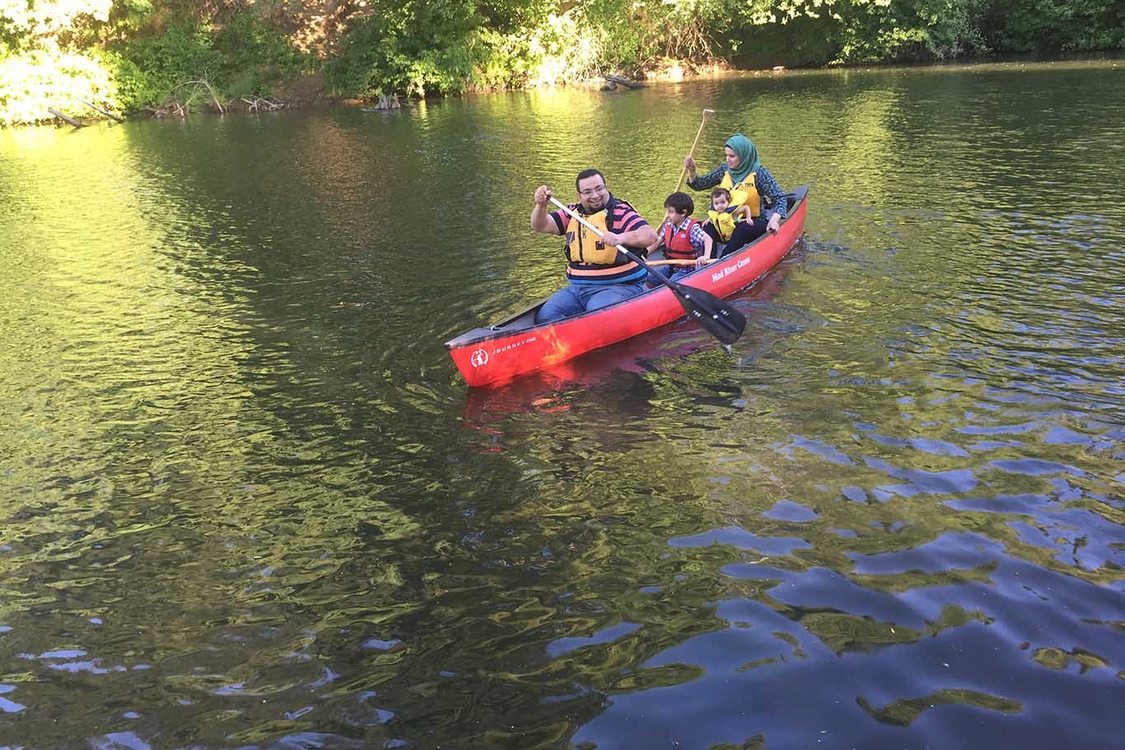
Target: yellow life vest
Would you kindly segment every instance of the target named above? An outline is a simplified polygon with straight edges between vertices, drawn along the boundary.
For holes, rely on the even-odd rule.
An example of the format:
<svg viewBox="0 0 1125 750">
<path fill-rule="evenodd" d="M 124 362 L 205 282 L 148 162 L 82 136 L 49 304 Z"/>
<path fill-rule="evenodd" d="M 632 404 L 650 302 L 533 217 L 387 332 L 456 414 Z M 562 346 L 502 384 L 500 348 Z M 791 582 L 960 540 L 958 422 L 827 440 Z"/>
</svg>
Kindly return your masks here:
<svg viewBox="0 0 1125 750">
<path fill-rule="evenodd" d="M 586 265 L 610 265 L 617 264 L 618 253 L 616 247 L 608 247 L 598 235 L 571 217 L 565 229 L 565 236 L 567 241 L 566 254 L 569 262 Z M 594 214 L 582 217 L 602 233 L 608 231 L 606 223 L 608 212 L 609 207 Z"/>
<path fill-rule="evenodd" d="M 761 200 L 756 187 L 756 172 L 750 173 L 747 178 L 737 186 L 734 185 L 729 170 L 723 176 L 720 186 L 728 189 L 731 193 L 731 206 L 735 207 L 743 205 L 749 205 L 751 212 L 751 216 L 755 218 L 761 215 Z"/>
<path fill-rule="evenodd" d="M 709 210 L 708 215 L 712 224 L 716 229 L 722 242 L 725 242 L 729 240 L 735 228 L 735 220 L 733 214 L 726 211 Z"/>
</svg>

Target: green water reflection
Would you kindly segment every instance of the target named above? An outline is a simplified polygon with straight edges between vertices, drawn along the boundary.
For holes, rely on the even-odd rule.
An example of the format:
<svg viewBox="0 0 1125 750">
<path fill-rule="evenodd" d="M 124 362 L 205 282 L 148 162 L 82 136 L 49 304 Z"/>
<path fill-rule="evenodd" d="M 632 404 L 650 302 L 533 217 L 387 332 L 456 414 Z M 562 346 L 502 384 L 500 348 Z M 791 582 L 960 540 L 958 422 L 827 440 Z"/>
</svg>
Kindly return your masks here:
<svg viewBox="0 0 1125 750">
<path fill-rule="evenodd" d="M 1125 80 L 1111 63 L 839 72 L 705 81 L 612 95 L 562 89 L 435 102 L 384 116 L 346 110 L 131 124 L 78 131 L 7 131 L 0 139 L 0 741 L 32 747 L 653 747 L 808 747 L 823 739 L 840 746 L 1109 745 L 1121 692 L 1121 315 L 1124 162 L 1116 111 Z M 730 355 L 685 322 L 496 392 L 467 391 L 440 342 L 549 294 L 562 280 L 559 245 L 526 229 L 532 189 L 543 180 L 565 191 L 579 168 L 602 166 L 613 189 L 655 220 L 705 106 L 718 110 L 700 143 L 700 164 L 715 162 L 729 131 L 745 129 L 784 185 L 811 184 L 808 235 L 784 264 L 739 301 L 751 324 Z"/>
</svg>

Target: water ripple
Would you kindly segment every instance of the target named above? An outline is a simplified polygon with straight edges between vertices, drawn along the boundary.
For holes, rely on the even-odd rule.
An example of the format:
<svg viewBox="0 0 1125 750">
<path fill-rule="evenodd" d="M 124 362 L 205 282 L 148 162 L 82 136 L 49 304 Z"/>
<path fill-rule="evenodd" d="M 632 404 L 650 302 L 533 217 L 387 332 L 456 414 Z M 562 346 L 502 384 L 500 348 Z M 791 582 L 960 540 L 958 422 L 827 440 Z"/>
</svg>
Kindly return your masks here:
<svg viewBox="0 0 1125 750">
<path fill-rule="evenodd" d="M 1111 746 L 1120 733 L 1123 441 L 1121 292 L 1120 73 L 1110 62 L 734 75 L 610 95 L 573 88 L 424 102 L 388 117 L 341 110 L 0 133 L 0 705 L 5 742 L 26 747 L 481 748 Z M 750 322 L 729 353 L 685 320 L 495 391 L 466 390 L 441 342 L 521 309 L 561 284 L 562 241 L 527 230 L 532 190 L 544 181 L 566 195 L 579 168 L 602 166 L 612 189 L 655 220 L 704 108 L 716 110 L 696 149 L 700 165 L 717 163 L 729 132 L 748 131 L 783 185 L 811 184 L 807 233 L 786 261 L 734 301 Z"/>
</svg>

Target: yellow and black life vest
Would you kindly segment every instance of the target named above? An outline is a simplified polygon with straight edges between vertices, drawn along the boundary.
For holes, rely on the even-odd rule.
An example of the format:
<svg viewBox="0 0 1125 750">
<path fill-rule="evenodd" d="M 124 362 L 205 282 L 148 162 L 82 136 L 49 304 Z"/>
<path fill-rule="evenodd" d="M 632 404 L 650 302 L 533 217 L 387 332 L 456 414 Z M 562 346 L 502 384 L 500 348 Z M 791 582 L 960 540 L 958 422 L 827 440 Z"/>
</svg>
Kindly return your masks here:
<svg viewBox="0 0 1125 750">
<path fill-rule="evenodd" d="M 745 180 L 738 185 L 734 185 L 729 171 L 725 171 L 720 186 L 728 189 L 731 193 L 731 206 L 736 207 L 747 204 L 750 208 L 751 216 L 755 218 L 761 215 L 761 200 L 756 187 L 756 172 L 750 173 Z"/>
<path fill-rule="evenodd" d="M 564 234 L 566 242 L 565 252 L 568 261 L 566 274 L 570 282 L 600 284 L 633 281 L 644 276 L 647 272 L 625 256 L 619 253 L 615 247 L 609 246 L 596 234 L 571 217 L 565 225 Z M 583 219 L 601 231 L 617 232 L 618 228 L 613 225 L 613 217 L 620 205 L 632 210 L 630 205 L 611 196 L 604 210 L 588 215 L 582 215 Z M 640 248 L 633 248 L 633 252 L 643 255 L 645 251 Z"/>
<path fill-rule="evenodd" d="M 709 210 L 708 215 L 719 236 L 721 242 L 725 242 L 729 240 L 735 228 L 735 220 L 733 214 L 729 211 L 723 211 Z"/>
<path fill-rule="evenodd" d="M 565 230 L 567 259 L 572 263 L 584 265 L 613 265 L 618 263 L 618 253 L 615 247 L 609 247 L 601 240 L 600 236 L 581 224 L 571 216 Z M 607 232 L 607 217 L 613 206 L 610 204 L 604 209 L 593 214 L 582 217 L 602 233 Z"/>
</svg>

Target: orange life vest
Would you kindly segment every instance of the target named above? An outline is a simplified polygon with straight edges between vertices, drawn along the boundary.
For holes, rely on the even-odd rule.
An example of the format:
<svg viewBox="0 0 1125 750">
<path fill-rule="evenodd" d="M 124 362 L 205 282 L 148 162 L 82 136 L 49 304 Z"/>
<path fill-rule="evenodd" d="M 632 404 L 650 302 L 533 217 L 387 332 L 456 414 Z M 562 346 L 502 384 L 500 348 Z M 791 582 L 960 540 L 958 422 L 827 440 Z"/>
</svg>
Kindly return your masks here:
<svg viewBox="0 0 1125 750">
<path fill-rule="evenodd" d="M 664 256 L 670 259 L 696 259 L 701 255 L 694 247 L 691 241 L 691 231 L 699 222 L 694 219 L 690 219 L 680 227 L 674 227 L 670 224 L 666 224 L 663 232 Z"/>
</svg>

